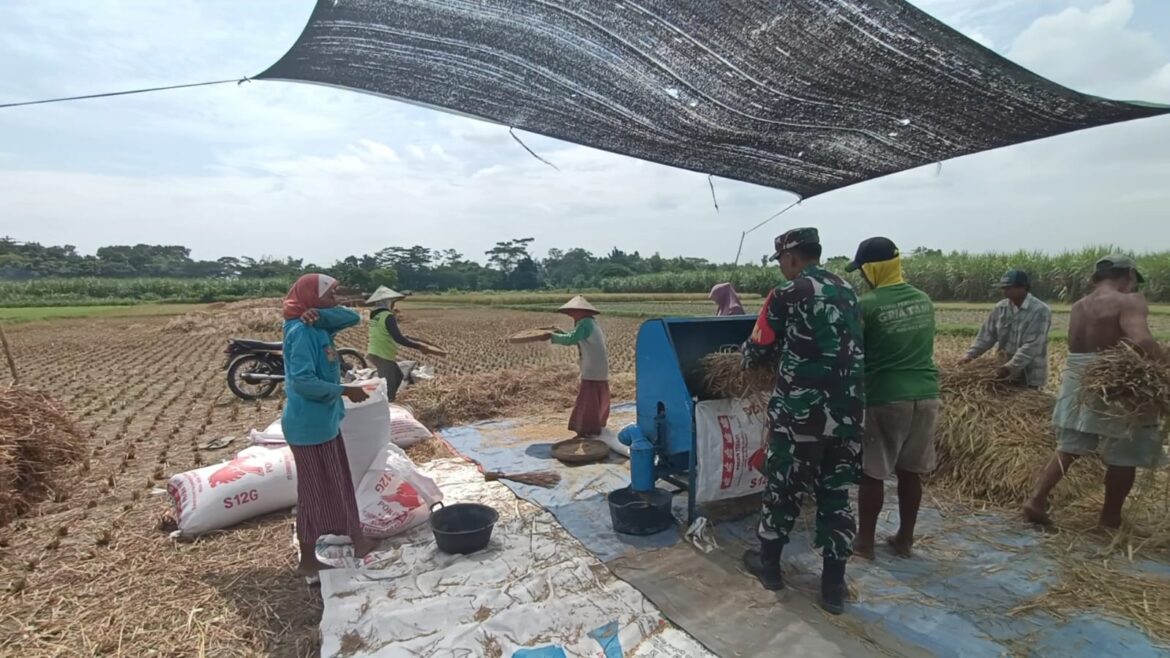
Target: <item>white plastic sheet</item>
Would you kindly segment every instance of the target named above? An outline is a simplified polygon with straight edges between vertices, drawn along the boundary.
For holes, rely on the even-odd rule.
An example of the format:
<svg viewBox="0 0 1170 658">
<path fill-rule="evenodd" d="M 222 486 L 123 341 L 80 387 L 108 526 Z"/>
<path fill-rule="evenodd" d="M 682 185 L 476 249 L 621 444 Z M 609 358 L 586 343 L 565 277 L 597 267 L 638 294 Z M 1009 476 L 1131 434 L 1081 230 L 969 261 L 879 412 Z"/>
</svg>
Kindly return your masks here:
<svg viewBox="0 0 1170 658">
<path fill-rule="evenodd" d="M 383 543 L 383 547 L 362 561 L 353 559 L 351 546 L 326 539 L 317 545 L 322 560 L 343 568 L 321 572 L 323 656 L 501 656 L 542 656 L 592 657 L 603 656 L 688 657 L 712 656 L 686 634 L 667 626 L 658 610 L 635 589 L 615 576 L 579 544 L 546 511 L 519 500 L 501 484 L 485 482 L 476 468 L 457 460 L 442 460 L 425 465 L 426 473 L 441 485 L 449 502 L 478 502 L 492 506 L 501 514 L 488 549 L 468 556 L 452 556 L 438 552 L 428 525 Z"/>
</svg>

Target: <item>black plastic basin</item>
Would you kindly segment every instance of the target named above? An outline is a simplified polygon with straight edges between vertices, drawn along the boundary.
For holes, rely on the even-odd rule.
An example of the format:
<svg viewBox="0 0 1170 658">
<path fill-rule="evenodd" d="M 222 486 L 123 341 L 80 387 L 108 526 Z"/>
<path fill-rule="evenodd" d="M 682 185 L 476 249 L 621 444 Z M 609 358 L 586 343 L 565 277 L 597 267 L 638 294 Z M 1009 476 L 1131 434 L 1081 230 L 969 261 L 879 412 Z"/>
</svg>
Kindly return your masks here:
<svg viewBox="0 0 1170 658">
<path fill-rule="evenodd" d="M 430 525 L 440 551 L 450 554 L 468 554 L 476 552 L 486 547 L 490 541 L 493 528 L 499 517 L 497 512 L 492 508 L 481 504 L 461 503 L 445 506 L 441 501 L 431 507 Z"/>
<path fill-rule="evenodd" d="M 649 535 L 664 531 L 673 526 L 675 522 L 671 510 L 672 495 L 667 491 L 657 488 L 649 492 L 636 492 L 627 486 L 613 491 L 607 496 L 614 532 L 633 535 Z"/>
</svg>

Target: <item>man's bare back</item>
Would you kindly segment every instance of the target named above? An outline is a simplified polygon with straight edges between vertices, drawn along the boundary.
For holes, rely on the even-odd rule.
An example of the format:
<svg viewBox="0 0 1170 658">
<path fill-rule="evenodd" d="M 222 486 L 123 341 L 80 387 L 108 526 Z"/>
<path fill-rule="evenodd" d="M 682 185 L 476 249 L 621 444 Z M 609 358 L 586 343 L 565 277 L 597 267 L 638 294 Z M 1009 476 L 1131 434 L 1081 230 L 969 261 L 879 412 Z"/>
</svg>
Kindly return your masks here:
<svg viewBox="0 0 1170 658">
<path fill-rule="evenodd" d="M 1096 353 L 1113 347 L 1125 340 L 1152 356 L 1157 353 L 1157 346 L 1150 332 L 1148 324 L 1148 305 L 1142 294 L 1123 292 L 1105 283 L 1100 283 L 1094 291 L 1074 304 L 1071 312 L 1069 328 L 1069 353 Z"/>
</svg>

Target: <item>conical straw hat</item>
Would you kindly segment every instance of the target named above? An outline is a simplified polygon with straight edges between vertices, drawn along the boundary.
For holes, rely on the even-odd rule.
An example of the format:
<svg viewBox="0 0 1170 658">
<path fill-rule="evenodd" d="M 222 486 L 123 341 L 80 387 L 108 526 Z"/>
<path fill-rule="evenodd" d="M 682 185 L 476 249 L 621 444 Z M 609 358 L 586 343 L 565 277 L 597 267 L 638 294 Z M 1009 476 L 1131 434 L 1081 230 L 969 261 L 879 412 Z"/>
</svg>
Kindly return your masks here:
<svg viewBox="0 0 1170 658">
<path fill-rule="evenodd" d="M 577 295 L 557 310 L 560 312 L 574 310 L 598 314 L 601 312 L 586 300 L 583 296 Z"/>
<path fill-rule="evenodd" d="M 367 301 L 367 304 L 372 304 L 383 301 L 396 300 L 404 299 L 406 296 L 385 286 L 379 286 Z"/>
</svg>

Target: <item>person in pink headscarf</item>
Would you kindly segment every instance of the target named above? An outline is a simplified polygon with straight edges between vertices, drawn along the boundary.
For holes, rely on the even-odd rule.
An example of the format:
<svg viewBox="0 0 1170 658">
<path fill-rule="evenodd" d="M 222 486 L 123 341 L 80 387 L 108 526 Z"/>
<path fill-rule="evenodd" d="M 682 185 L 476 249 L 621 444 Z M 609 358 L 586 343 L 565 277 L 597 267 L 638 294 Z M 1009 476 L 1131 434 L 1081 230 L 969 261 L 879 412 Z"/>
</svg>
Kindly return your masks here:
<svg viewBox="0 0 1170 658">
<path fill-rule="evenodd" d="M 323 274 L 308 274 L 295 281 L 283 303 L 284 327 L 283 350 L 285 365 L 287 399 L 282 416 L 282 429 L 295 461 L 297 472 L 297 509 L 296 532 L 301 554 L 299 571 L 310 576 L 325 566 L 315 557 L 318 537 L 328 534 L 351 537 L 356 555 L 362 557 L 371 552 L 377 543 L 365 536 L 361 524 L 346 452 L 339 428 L 345 412 L 343 397 L 357 404 L 368 397 L 361 387 L 342 387 L 340 362 L 334 342 L 336 333 L 360 323 L 360 316 L 353 310 L 338 306 L 336 299 L 337 280 Z"/>
<path fill-rule="evenodd" d="M 715 285 L 710 291 L 709 298 L 717 305 L 716 316 L 732 316 L 745 315 L 745 310 L 742 304 L 739 296 L 734 289 L 730 282 Z"/>
</svg>

